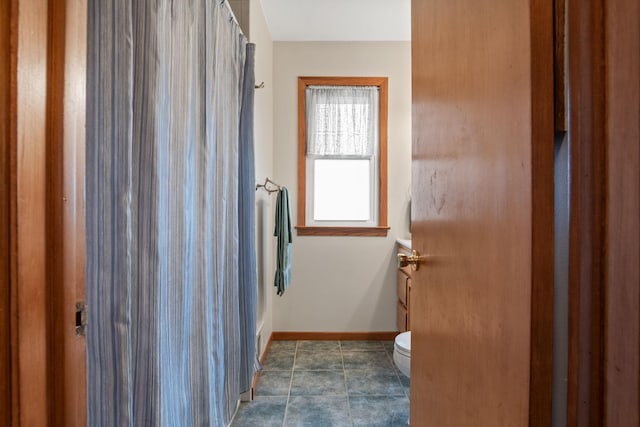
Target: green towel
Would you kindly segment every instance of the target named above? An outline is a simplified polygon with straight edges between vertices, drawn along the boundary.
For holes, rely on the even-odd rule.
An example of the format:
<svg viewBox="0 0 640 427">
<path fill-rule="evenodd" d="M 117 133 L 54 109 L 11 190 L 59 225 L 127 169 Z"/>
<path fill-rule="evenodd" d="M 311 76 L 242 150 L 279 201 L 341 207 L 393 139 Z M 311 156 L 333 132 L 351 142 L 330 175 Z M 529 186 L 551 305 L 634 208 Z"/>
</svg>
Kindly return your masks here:
<svg viewBox="0 0 640 427">
<path fill-rule="evenodd" d="M 289 203 L 288 191 L 285 187 L 281 187 L 276 200 L 275 225 L 274 236 L 277 236 L 277 265 L 275 274 L 274 285 L 277 289 L 277 295 L 282 296 L 289 284 L 291 279 L 291 253 L 292 233 Z"/>
</svg>

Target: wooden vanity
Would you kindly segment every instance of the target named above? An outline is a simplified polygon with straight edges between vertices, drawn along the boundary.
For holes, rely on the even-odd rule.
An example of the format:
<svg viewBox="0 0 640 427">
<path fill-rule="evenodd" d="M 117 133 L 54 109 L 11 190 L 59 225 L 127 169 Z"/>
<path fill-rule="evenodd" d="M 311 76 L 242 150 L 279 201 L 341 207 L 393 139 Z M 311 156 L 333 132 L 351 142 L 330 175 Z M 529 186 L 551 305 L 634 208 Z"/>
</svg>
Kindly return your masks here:
<svg viewBox="0 0 640 427">
<path fill-rule="evenodd" d="M 409 315 L 410 309 L 411 279 L 412 270 L 410 265 L 402 267 L 398 267 L 397 276 L 397 327 L 400 332 L 402 332 L 410 330 L 410 319 Z M 404 240 L 398 240 L 397 245 L 398 252 L 409 256 L 411 253 L 411 245 L 410 241 Z"/>
</svg>

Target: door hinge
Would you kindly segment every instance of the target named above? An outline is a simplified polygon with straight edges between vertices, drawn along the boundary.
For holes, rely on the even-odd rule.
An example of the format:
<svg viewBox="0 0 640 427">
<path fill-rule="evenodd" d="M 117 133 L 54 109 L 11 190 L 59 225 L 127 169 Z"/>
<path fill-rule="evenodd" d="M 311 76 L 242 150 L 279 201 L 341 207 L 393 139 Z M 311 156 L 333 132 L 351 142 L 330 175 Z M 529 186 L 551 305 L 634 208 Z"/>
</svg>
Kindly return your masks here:
<svg viewBox="0 0 640 427">
<path fill-rule="evenodd" d="M 76 336 L 85 336 L 86 329 L 87 325 L 87 306 L 84 301 L 80 301 L 75 303 L 75 330 Z"/>
</svg>

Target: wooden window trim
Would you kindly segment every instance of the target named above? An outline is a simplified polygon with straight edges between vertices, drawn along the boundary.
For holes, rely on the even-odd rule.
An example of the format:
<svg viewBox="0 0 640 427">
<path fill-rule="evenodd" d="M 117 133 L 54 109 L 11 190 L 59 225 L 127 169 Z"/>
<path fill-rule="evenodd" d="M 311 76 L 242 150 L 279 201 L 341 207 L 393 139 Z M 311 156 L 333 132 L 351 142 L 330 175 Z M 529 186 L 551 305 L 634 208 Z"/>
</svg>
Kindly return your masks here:
<svg viewBox="0 0 640 427">
<path fill-rule="evenodd" d="M 299 236 L 386 236 L 389 229 L 388 222 L 388 177 L 387 173 L 388 161 L 388 77 L 325 77 L 305 76 L 298 78 L 298 179 L 297 224 L 296 229 Z M 378 86 L 380 90 L 379 123 L 379 150 L 378 154 L 379 166 L 379 172 L 378 177 L 379 183 L 378 225 L 373 227 L 328 227 L 306 226 L 306 127 L 305 94 L 308 85 Z"/>
</svg>

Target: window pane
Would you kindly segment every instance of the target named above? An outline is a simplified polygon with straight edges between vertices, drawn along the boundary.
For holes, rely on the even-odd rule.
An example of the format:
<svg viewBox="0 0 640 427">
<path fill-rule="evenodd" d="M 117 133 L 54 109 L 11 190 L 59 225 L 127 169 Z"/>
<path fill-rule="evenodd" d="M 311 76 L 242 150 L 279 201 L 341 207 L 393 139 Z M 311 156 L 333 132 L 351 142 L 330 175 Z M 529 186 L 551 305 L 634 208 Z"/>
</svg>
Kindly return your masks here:
<svg viewBox="0 0 640 427">
<path fill-rule="evenodd" d="M 314 200 L 313 219 L 317 221 L 369 221 L 370 217 L 371 202 L 370 198 L 371 190 L 370 159 L 315 159 L 314 164 Z"/>
</svg>

